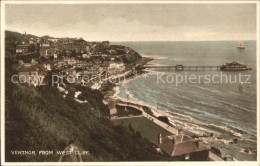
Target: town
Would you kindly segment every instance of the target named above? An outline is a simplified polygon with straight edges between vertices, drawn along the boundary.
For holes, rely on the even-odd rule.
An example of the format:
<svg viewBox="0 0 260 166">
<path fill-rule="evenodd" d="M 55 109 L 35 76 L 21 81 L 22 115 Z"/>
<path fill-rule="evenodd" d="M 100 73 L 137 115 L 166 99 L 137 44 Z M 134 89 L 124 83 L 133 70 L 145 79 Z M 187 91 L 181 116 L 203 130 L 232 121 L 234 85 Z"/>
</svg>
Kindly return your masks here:
<svg viewBox="0 0 260 166">
<path fill-rule="evenodd" d="M 136 52 L 128 47 L 117 45 L 110 45 L 110 41 L 96 42 L 88 42 L 80 38 L 55 38 L 47 36 L 41 37 L 33 37 L 25 33 L 18 38 L 10 37 L 5 37 L 6 48 L 5 50 L 6 56 L 14 57 L 18 60 L 18 64 L 13 65 L 13 69 L 17 71 L 20 82 L 29 84 L 35 86 L 46 85 L 46 82 L 43 78 L 48 74 L 54 75 L 59 79 L 66 79 L 67 82 L 85 85 L 94 89 L 100 89 L 106 86 L 99 78 L 105 75 L 107 80 L 109 76 L 114 76 L 134 69 L 137 61 L 141 59 L 141 56 Z M 44 80 L 44 82 L 40 81 Z"/>
<path fill-rule="evenodd" d="M 144 65 L 152 59 L 143 57 L 137 52 L 128 47 L 119 45 L 111 45 L 109 41 L 95 42 L 88 42 L 81 38 L 56 38 L 47 36 L 39 37 L 31 35 L 14 33 L 7 31 L 5 41 L 5 55 L 14 62 L 11 65 L 12 70 L 17 74 L 12 76 L 11 81 L 14 83 L 20 83 L 35 87 L 46 86 L 56 86 L 62 94 L 64 99 L 68 96 L 68 84 L 73 85 L 74 101 L 80 104 L 88 103 L 88 100 L 81 94 L 86 92 L 79 87 L 87 87 L 91 89 L 100 91 L 104 96 L 103 102 L 109 109 L 108 115 L 98 110 L 98 117 L 103 116 L 112 121 L 116 124 L 123 120 L 127 122 L 126 118 L 141 119 L 148 126 L 137 126 L 140 131 L 150 126 L 154 126 L 155 130 L 151 132 L 153 134 L 147 135 L 145 132 L 141 134 L 150 141 L 159 154 L 164 154 L 176 160 L 222 160 L 220 157 L 212 153 L 210 145 L 206 145 L 200 139 L 193 139 L 195 135 L 185 132 L 181 129 L 176 129 L 169 121 L 167 117 L 162 116 L 158 117 L 153 114 L 152 109 L 133 102 L 119 100 L 113 96 L 113 89 L 122 77 L 124 78 L 131 77 L 138 72 L 141 73 L 140 66 Z M 131 126 L 129 130 L 133 130 Z"/>
</svg>

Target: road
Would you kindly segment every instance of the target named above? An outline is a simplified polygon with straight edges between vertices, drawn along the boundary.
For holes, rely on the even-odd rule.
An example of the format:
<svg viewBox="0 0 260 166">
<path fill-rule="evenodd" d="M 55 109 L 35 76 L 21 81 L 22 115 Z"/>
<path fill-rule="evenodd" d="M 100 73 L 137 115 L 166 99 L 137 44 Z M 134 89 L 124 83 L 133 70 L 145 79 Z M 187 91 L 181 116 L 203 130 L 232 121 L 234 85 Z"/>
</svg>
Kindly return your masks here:
<svg viewBox="0 0 260 166">
<path fill-rule="evenodd" d="M 209 152 L 209 159 L 213 161 L 225 161 L 213 153 L 211 152 Z"/>
<path fill-rule="evenodd" d="M 142 112 L 142 116 L 147 118 L 148 119 L 152 121 L 166 130 L 172 133 L 173 134 L 177 135 L 178 134 L 178 130 L 161 121 L 156 118 L 152 116 L 151 116 L 144 111 L 142 106 L 139 106 L 128 103 L 127 104 L 125 103 L 117 103 L 117 105 L 121 106 L 125 106 L 134 108 L 141 111 Z M 213 153 L 211 152 L 209 152 L 209 159 L 213 161 L 225 161 Z M 116 119 L 131 118 L 136 117 L 138 116 L 130 116 L 128 117 L 124 117 L 114 118 Z M 138 117 L 140 117 L 139 115 Z"/>
<path fill-rule="evenodd" d="M 131 116 L 121 117 L 117 117 L 115 116 L 111 117 L 111 120 L 122 119 L 126 119 L 139 117 L 143 117 L 143 115 L 139 115 L 135 116 Z"/>
</svg>

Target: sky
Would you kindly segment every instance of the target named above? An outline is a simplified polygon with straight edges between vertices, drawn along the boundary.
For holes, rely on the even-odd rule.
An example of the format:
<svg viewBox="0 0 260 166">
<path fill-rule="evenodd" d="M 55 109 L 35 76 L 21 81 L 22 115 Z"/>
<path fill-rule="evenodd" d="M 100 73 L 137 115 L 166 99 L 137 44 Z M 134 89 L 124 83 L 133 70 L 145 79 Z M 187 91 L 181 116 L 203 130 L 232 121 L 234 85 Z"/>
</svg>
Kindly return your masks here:
<svg viewBox="0 0 260 166">
<path fill-rule="evenodd" d="M 33 34 L 39 36 L 47 35 L 55 37 L 82 37 L 86 40 L 91 41 L 99 41 L 103 40 L 116 41 L 204 41 L 227 40 L 256 40 L 256 4 L 243 4 L 238 4 L 6 4 L 5 9 L 5 29 L 22 33 Z"/>
</svg>

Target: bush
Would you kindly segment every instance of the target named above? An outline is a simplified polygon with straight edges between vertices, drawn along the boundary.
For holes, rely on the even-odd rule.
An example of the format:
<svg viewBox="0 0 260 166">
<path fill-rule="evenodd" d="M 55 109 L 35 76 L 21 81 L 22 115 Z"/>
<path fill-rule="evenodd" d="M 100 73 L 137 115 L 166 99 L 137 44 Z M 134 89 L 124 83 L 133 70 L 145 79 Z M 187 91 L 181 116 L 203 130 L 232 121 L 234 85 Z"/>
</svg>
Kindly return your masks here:
<svg viewBox="0 0 260 166">
<path fill-rule="evenodd" d="M 85 87 L 81 88 L 83 96 L 87 98 L 90 103 L 82 104 L 76 103 L 72 94 L 68 94 L 65 100 L 56 87 L 44 86 L 46 87 L 31 87 L 18 84 L 12 84 L 9 82 L 6 86 L 6 117 L 5 121 L 6 129 L 6 162 L 23 161 L 44 161 L 53 162 L 58 161 L 59 155 L 20 156 L 16 155 L 11 155 L 9 151 L 16 150 L 51 150 L 55 151 L 64 149 L 69 139 L 73 139 L 80 150 L 87 150 L 91 152 L 91 157 L 84 157 L 83 161 L 139 161 L 162 160 L 170 160 L 172 159 L 159 154 L 155 151 L 149 141 L 141 138 L 140 134 L 131 132 L 128 128 L 122 127 L 115 127 L 111 121 L 105 118 L 98 118 L 96 113 L 99 109 L 103 115 L 106 108 L 102 102 L 103 97 L 101 93 L 97 91 L 93 91 Z"/>
</svg>

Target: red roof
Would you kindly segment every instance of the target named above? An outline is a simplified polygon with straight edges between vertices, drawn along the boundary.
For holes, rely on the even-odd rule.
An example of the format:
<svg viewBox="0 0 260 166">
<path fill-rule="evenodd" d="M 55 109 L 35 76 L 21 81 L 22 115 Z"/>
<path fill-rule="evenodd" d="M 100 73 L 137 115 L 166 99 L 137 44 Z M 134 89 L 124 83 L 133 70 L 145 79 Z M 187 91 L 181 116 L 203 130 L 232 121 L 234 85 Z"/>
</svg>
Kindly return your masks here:
<svg viewBox="0 0 260 166">
<path fill-rule="evenodd" d="M 161 145 L 158 141 L 158 140 L 153 141 L 157 146 L 161 148 L 161 150 L 171 156 L 180 156 L 191 153 L 200 151 L 209 150 L 210 148 L 211 147 L 204 144 L 204 143 L 193 139 L 186 135 L 180 134 L 181 135 L 174 136 L 170 136 L 162 138 L 162 140 Z"/>
</svg>

